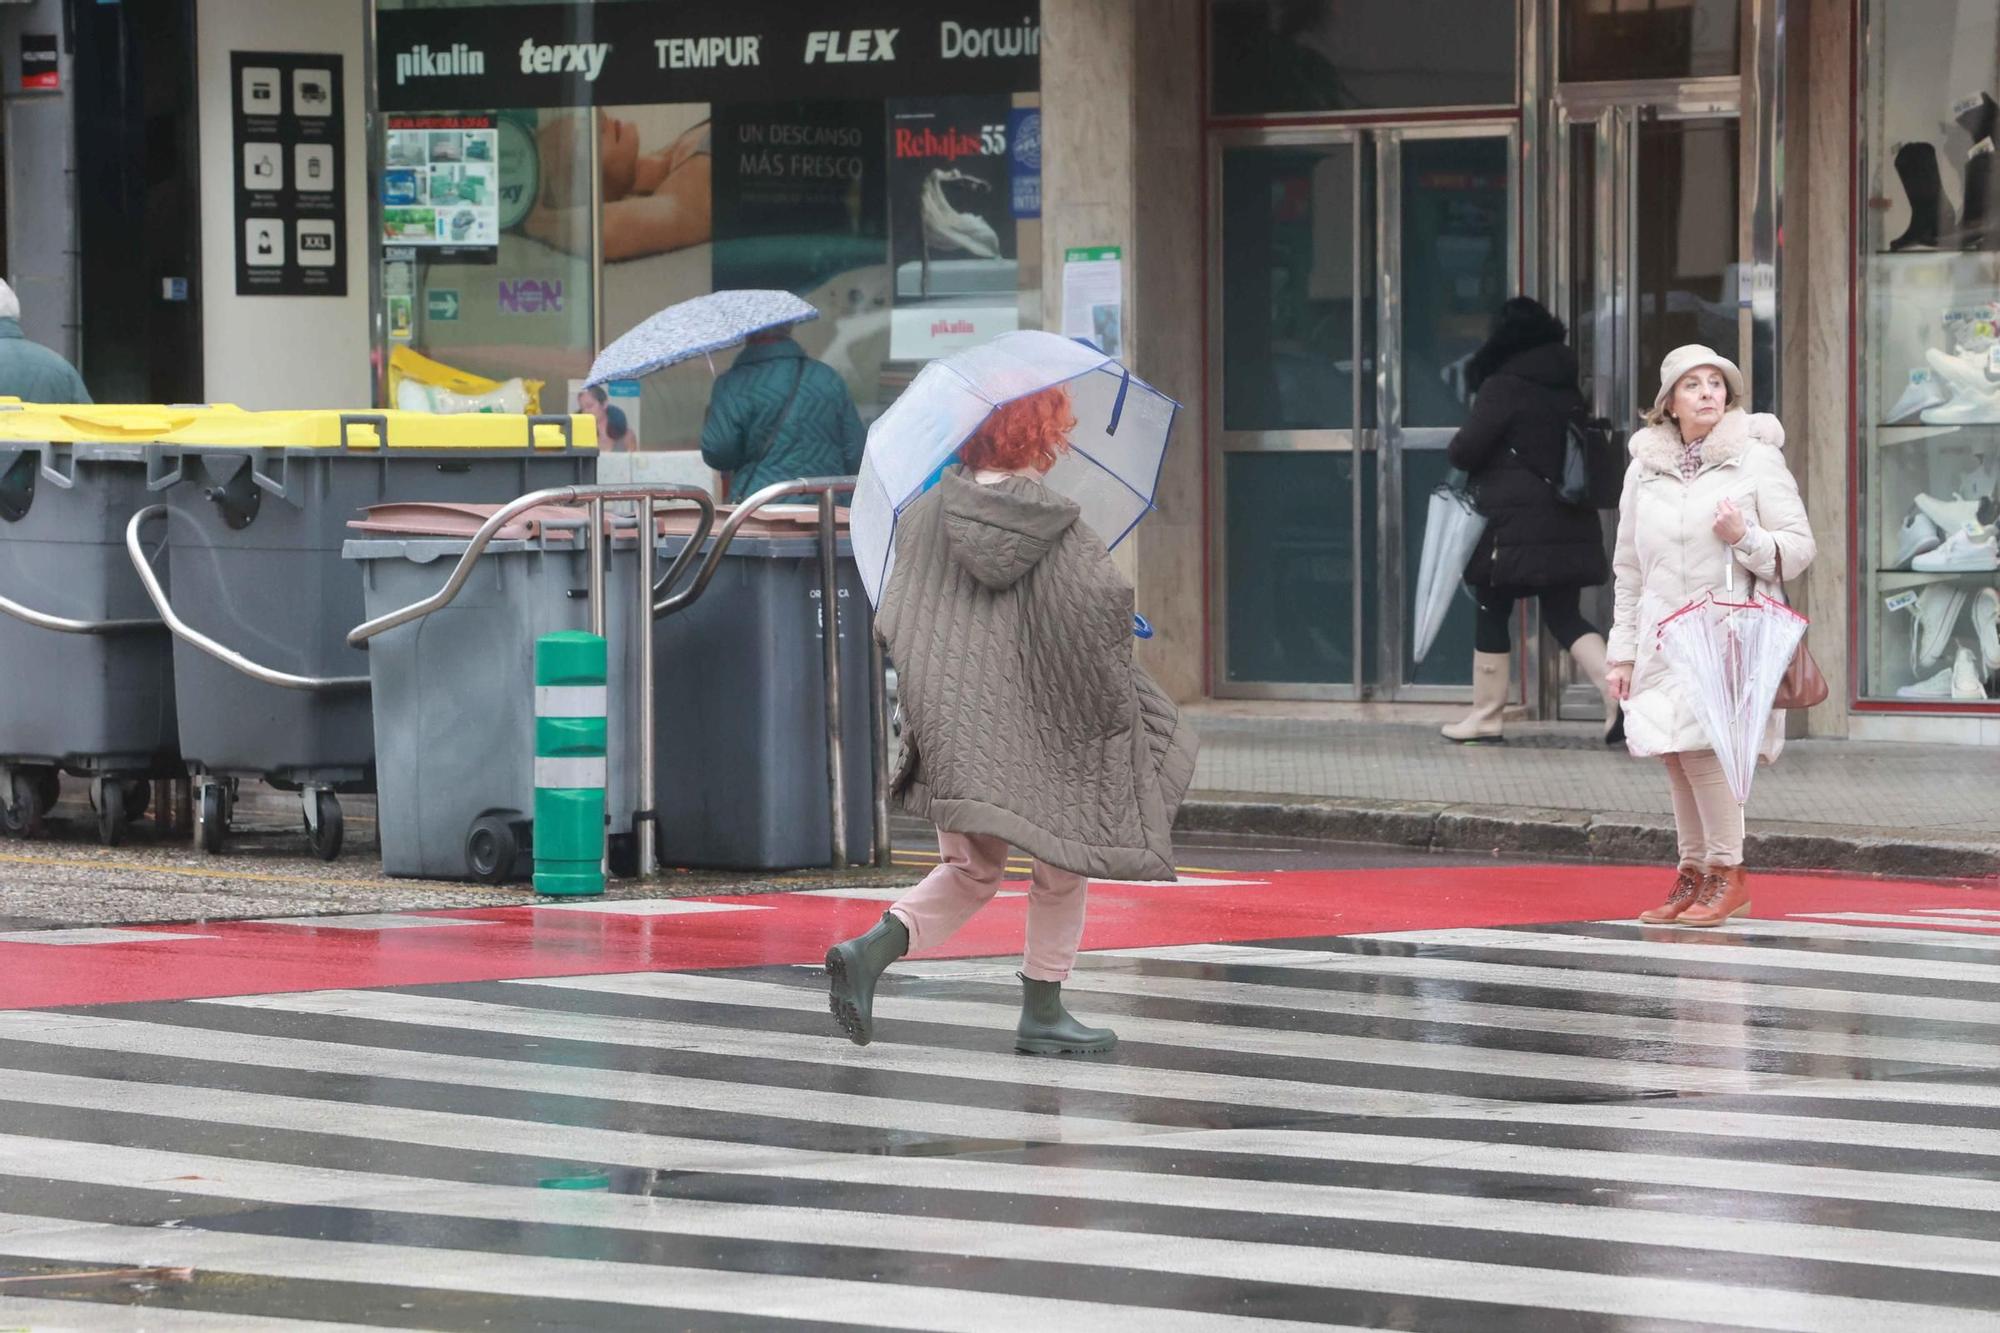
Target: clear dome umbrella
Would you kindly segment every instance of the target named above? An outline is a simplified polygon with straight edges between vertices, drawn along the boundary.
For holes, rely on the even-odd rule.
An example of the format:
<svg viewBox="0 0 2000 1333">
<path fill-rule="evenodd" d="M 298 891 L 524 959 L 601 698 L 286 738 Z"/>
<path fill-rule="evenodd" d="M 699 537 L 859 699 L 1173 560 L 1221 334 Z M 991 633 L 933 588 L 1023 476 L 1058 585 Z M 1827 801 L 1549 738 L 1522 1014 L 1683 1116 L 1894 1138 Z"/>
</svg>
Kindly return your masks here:
<svg viewBox="0 0 2000 1333">
<path fill-rule="evenodd" d="M 932 486 L 959 449 L 997 406 L 1060 384 L 1068 389 L 1077 423 L 1070 447 L 1043 483 L 1079 504 L 1082 519 L 1110 548 L 1122 541 L 1151 509 L 1165 452 L 1180 405 L 1086 342 L 1036 330 L 1009 333 L 924 366 L 907 390 L 871 425 L 851 511 L 851 536 L 859 570 L 870 599 L 878 605 L 893 566 L 896 525 L 901 515 Z"/>
</svg>

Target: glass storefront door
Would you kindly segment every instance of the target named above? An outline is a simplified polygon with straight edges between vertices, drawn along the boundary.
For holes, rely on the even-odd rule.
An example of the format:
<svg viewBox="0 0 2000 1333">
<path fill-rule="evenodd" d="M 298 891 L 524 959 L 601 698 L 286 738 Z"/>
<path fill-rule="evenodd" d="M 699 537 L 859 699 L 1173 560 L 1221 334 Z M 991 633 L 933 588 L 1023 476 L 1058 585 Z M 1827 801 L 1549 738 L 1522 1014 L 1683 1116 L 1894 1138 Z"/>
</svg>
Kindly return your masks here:
<svg viewBox="0 0 2000 1333">
<path fill-rule="evenodd" d="M 1228 697 L 1456 699 L 1467 691 L 1471 646 L 1470 603 L 1457 603 L 1424 663 L 1412 661 L 1409 612 L 1428 494 L 1449 468 L 1444 451 L 1467 406 L 1462 366 L 1484 337 L 1494 309 L 1515 290 L 1517 201 L 1511 124 L 1352 129 L 1266 129 L 1220 133 L 1211 149 L 1210 350 L 1216 693 Z"/>
<path fill-rule="evenodd" d="M 1595 412 L 1629 433 L 1653 403 L 1665 352 L 1684 343 L 1706 343 L 1753 375 L 1745 260 L 1737 81 L 1690 81 L 1652 90 L 1627 86 L 1601 101 L 1591 87 L 1558 91 L 1559 140 L 1550 213 L 1557 221 L 1551 304 L 1570 324 L 1586 394 Z M 1555 670 L 1558 717 L 1600 717 L 1600 698 L 1565 659 Z M 1584 612 L 1599 626 L 1608 628 L 1614 600 L 1610 583 L 1585 593 Z M 1615 535 L 1615 514 L 1605 514 L 1607 548 Z"/>
</svg>

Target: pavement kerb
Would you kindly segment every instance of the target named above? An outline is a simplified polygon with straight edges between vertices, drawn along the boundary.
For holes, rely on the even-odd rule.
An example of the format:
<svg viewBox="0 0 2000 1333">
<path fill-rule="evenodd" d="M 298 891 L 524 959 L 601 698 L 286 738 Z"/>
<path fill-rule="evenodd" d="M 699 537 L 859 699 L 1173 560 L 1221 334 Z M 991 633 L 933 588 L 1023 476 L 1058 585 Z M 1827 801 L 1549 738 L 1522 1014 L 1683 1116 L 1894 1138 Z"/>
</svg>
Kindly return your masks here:
<svg viewBox="0 0 2000 1333">
<path fill-rule="evenodd" d="M 1290 797 L 1255 793 L 1195 792 L 1182 803 L 1175 826 L 1179 833 L 1281 836 L 1445 852 L 1503 854 L 1560 859 L 1632 862 L 1670 862 L 1677 853 L 1672 823 L 1654 815 L 1415 801 Z M 1990 840 L 1913 837 L 1899 830 L 1751 821 L 1744 854 L 1750 865 L 1773 869 L 1832 869 L 1854 873 L 1932 878 L 2000 877 L 2000 844 Z"/>
</svg>

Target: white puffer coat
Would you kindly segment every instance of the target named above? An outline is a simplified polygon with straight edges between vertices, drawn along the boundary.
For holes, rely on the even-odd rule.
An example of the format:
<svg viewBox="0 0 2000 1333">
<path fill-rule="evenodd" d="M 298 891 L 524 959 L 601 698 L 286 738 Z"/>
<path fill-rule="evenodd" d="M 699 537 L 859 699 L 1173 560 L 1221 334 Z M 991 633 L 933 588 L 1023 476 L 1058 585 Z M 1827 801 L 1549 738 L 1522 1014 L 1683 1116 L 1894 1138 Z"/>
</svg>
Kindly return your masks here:
<svg viewBox="0 0 2000 1333">
<path fill-rule="evenodd" d="M 1627 748 L 1638 757 L 1714 748 L 1659 654 L 1656 629 L 1661 619 L 1707 590 L 1725 591 L 1725 572 L 1734 561 L 1734 591 L 1740 596 L 1751 589 L 1746 570 L 1764 591 L 1773 592 L 1780 549 L 1787 580 L 1799 577 L 1814 558 L 1815 544 L 1800 493 L 1783 457 L 1784 431 L 1775 415 L 1727 411 L 1704 443 L 1702 467 L 1691 482 L 1684 482 L 1678 469 L 1682 443 L 1674 425 L 1648 426 L 1631 437 L 1631 458 L 1621 498 L 1614 564 L 1616 610 L 1607 655 L 1610 661 L 1636 663 L 1626 714 Z M 1713 533 L 1717 505 L 1726 496 L 1751 523 L 1743 539 L 1732 549 Z M 1782 749 L 1784 715 L 1774 710 L 1758 753 L 1768 763 Z"/>
</svg>

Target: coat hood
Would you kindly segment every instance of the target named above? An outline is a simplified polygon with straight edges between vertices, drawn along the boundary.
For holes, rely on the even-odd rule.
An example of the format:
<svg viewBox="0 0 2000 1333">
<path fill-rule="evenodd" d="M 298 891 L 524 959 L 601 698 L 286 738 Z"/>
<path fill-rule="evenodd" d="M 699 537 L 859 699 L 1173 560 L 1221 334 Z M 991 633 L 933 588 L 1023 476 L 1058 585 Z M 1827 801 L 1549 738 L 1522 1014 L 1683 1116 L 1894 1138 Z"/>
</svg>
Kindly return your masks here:
<svg viewBox="0 0 2000 1333">
<path fill-rule="evenodd" d="M 1474 391 L 1490 376 L 1501 371 L 1508 362 L 1524 351 L 1563 342 L 1566 336 L 1565 325 L 1533 298 L 1516 297 L 1504 304 L 1488 338 L 1474 353 L 1467 364 L 1466 375 L 1468 387 Z"/>
<path fill-rule="evenodd" d="M 1719 465 L 1738 459 L 1753 445 L 1761 443 L 1782 450 L 1785 444 L 1785 433 L 1777 417 L 1768 413 L 1748 414 L 1739 409 L 1731 409 L 1723 415 L 1703 444 L 1703 466 Z M 1677 428 L 1671 423 L 1648 426 L 1634 433 L 1628 445 L 1631 456 L 1649 471 L 1678 475 L 1682 442 Z"/>
<path fill-rule="evenodd" d="M 998 592 L 1014 585 L 1040 562 L 1081 515 L 1076 503 L 1025 477 L 1009 477 L 992 485 L 975 482 L 961 465 L 948 468 L 940 480 L 946 539 L 953 559 L 985 587 Z"/>
<path fill-rule="evenodd" d="M 1519 378 L 1550 389 L 1576 389 L 1578 382 L 1578 362 L 1575 353 L 1566 343 L 1552 342 L 1516 353 L 1503 362 L 1495 373 Z"/>
</svg>

